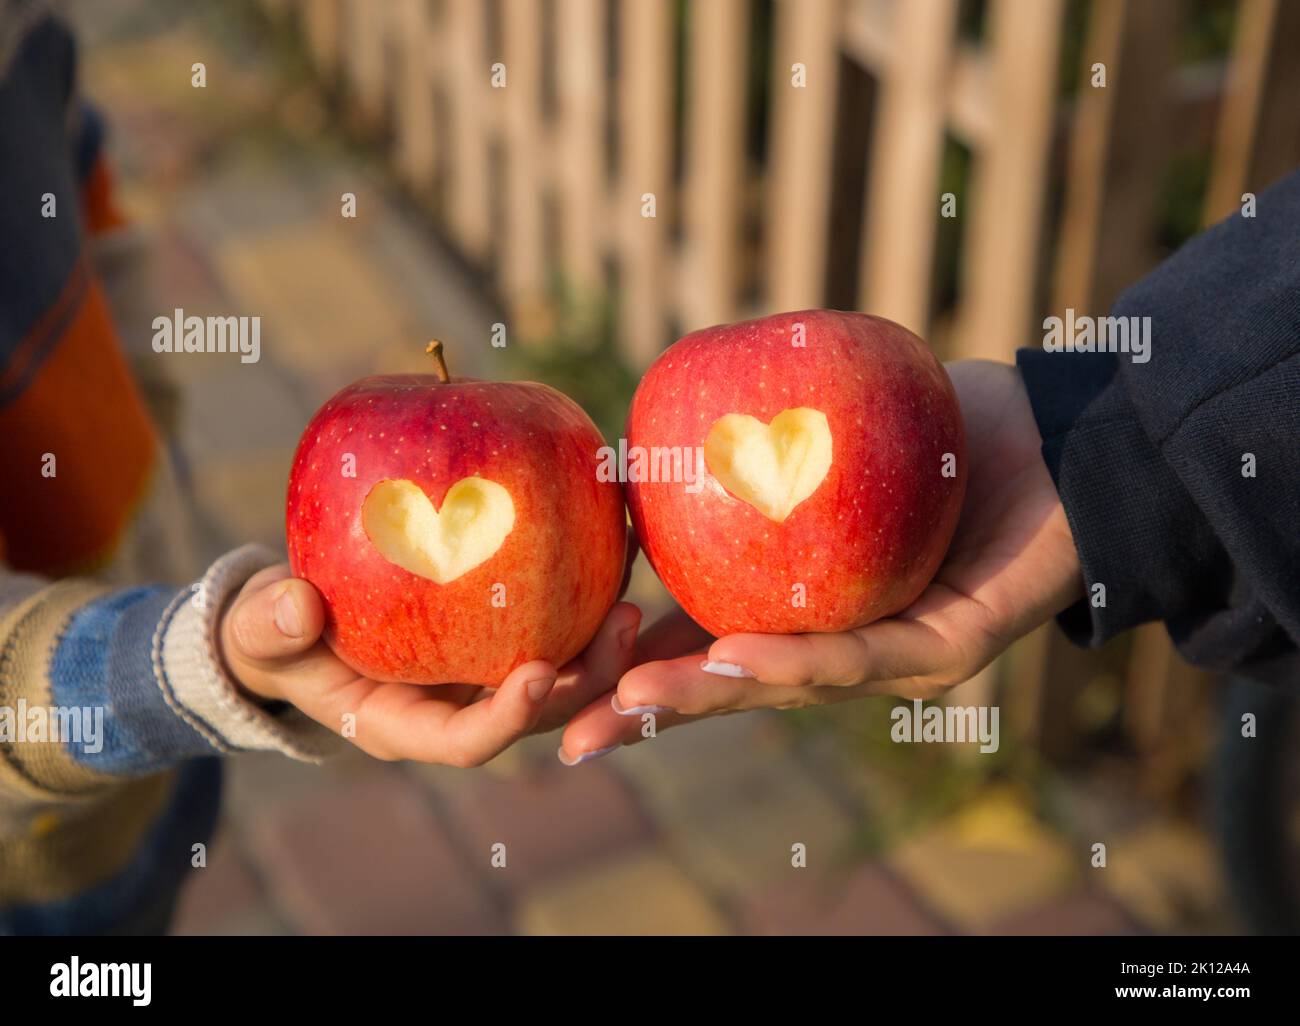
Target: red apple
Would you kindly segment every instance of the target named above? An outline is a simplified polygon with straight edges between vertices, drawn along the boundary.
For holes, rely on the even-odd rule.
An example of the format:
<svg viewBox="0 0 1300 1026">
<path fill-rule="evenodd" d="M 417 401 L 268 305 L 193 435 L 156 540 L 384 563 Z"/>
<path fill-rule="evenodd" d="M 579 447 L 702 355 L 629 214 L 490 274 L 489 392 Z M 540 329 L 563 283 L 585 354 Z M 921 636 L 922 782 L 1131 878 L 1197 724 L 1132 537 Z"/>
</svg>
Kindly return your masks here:
<svg viewBox="0 0 1300 1026">
<path fill-rule="evenodd" d="M 946 551 L 959 516 L 966 480 L 963 425 L 954 390 L 943 368 L 920 339 L 896 323 L 863 314 L 810 310 L 700 330 L 677 341 L 652 364 L 634 395 L 627 425 L 629 510 L 643 549 L 664 584 L 689 615 L 714 636 L 743 632 L 783 633 L 841 631 L 905 609 L 932 579 Z M 668 472 L 671 452 L 676 466 L 701 468 L 697 482 Z"/>
<path fill-rule="evenodd" d="M 287 532 L 291 568 L 321 591 L 327 610 L 326 642 L 343 661 L 371 679 L 433 684 L 454 682 L 495 686 L 516 666 L 536 658 L 563 665 L 588 643 L 617 597 L 625 559 L 626 523 L 619 484 L 597 479 L 598 452 L 604 439 L 576 403 L 547 385 L 528 382 L 499 383 L 447 378 L 438 343 L 433 344 L 439 375 L 370 376 L 340 391 L 317 412 L 300 440 L 288 485 Z"/>
</svg>

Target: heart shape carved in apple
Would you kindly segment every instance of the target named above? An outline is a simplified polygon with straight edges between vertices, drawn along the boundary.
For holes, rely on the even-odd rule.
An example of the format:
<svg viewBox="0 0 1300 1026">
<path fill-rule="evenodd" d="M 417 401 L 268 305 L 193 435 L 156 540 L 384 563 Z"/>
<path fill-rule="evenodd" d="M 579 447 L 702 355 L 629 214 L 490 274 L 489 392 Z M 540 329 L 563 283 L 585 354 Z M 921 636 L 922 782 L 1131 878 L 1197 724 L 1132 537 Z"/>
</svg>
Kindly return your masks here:
<svg viewBox="0 0 1300 1026">
<path fill-rule="evenodd" d="M 827 418 L 821 411 L 806 407 L 785 409 L 766 424 L 749 415 L 732 413 L 724 415 L 713 423 L 704 442 L 705 462 L 711 474 L 732 494 L 777 523 L 783 522 L 799 504 L 812 495 L 827 475 L 832 462 L 832 440 Z"/>
<path fill-rule="evenodd" d="M 514 505 L 508 490 L 498 483 L 478 477 L 467 477 L 456 482 L 447 491 L 439 511 L 416 483 L 405 479 L 384 479 L 373 486 L 362 505 L 362 522 L 366 535 L 384 558 L 410 572 L 440 584 L 447 584 L 487 561 L 496 553 L 514 526 Z"/>
</svg>

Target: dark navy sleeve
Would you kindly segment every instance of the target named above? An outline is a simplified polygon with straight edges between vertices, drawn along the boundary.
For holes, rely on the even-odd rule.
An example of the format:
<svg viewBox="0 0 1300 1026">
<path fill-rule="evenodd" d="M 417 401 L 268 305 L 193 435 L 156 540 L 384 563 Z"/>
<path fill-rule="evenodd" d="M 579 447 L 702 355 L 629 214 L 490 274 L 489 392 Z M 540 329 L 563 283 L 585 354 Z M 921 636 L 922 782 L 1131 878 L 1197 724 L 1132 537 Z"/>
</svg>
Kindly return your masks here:
<svg viewBox="0 0 1300 1026">
<path fill-rule="evenodd" d="M 1061 627 L 1078 644 L 1095 646 L 1143 622 L 1162 620 L 1185 659 L 1209 669 L 1241 672 L 1263 680 L 1300 680 L 1300 174 L 1296 172 L 1258 196 L 1254 217 L 1236 214 L 1195 238 L 1120 298 L 1111 315 L 1150 318 L 1150 359 L 1139 363 L 1129 354 L 1020 350 L 1017 359 L 1043 439 L 1042 451 L 1067 512 L 1091 595 L 1104 584 L 1105 605 L 1087 599 L 1061 614 Z"/>
</svg>

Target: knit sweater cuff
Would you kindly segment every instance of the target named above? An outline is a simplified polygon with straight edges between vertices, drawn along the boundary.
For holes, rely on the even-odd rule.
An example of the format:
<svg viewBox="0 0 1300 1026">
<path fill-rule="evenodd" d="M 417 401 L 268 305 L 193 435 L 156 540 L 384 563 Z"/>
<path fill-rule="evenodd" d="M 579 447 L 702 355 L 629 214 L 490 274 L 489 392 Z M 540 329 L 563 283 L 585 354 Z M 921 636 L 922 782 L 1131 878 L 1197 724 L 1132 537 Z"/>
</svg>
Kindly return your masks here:
<svg viewBox="0 0 1300 1026">
<path fill-rule="evenodd" d="M 316 762 L 343 745 L 338 737 L 293 708 L 276 715 L 245 697 L 225 670 L 215 645 L 219 618 L 229 598 L 254 574 L 278 561 L 275 554 L 262 546 L 248 545 L 223 556 L 210 567 L 200 582 L 177 596 L 165 612 L 156 635 L 154 650 L 155 668 L 163 691 L 174 713 L 219 751 L 273 750 L 300 760 Z"/>
</svg>

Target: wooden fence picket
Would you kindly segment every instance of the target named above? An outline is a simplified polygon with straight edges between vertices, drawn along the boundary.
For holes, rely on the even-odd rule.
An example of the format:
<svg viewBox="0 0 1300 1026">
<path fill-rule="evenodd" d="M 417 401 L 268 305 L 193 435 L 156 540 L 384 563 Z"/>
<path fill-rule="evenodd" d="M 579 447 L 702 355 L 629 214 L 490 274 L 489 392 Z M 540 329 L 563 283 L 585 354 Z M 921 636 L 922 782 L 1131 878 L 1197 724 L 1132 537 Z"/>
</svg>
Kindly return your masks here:
<svg viewBox="0 0 1300 1026">
<path fill-rule="evenodd" d="M 776 22 L 771 87 L 772 117 L 765 194 L 765 307 L 776 311 L 820 306 L 824 300 L 835 102 L 837 93 L 839 55 L 838 38 L 842 17 L 842 0 L 776 0 Z M 795 86 L 796 64 L 803 76 L 801 85 Z"/>
<path fill-rule="evenodd" d="M 864 229 L 859 292 L 862 308 L 896 321 L 926 338 L 928 329 L 935 227 L 940 205 L 938 186 L 944 139 L 947 92 L 957 13 L 957 0 L 913 0 L 896 8 L 892 35 L 895 43 L 881 81 L 871 174 L 867 219 Z"/>
<path fill-rule="evenodd" d="M 962 296 L 956 349 L 962 356 L 1004 359 L 1028 340 L 1040 265 L 1039 243 L 1043 220 L 1048 154 L 1055 108 L 1057 60 L 1063 0 L 1041 0 L 1027 5 L 1014 0 L 992 0 L 989 11 L 989 42 L 992 65 L 994 133 L 976 153 L 968 196 L 957 199 L 966 205 L 969 233 L 962 259 Z"/>
<path fill-rule="evenodd" d="M 607 168 L 604 147 L 604 125 L 607 108 L 605 51 L 606 13 L 604 0 L 557 0 L 556 51 L 559 125 L 554 137 L 550 165 L 556 174 L 560 206 L 560 254 L 567 282 L 584 292 L 596 289 L 601 283 L 603 253 L 607 238 L 603 227 Z"/>
<path fill-rule="evenodd" d="M 673 5 L 654 0 L 618 0 L 620 29 L 617 46 L 620 64 L 619 91 L 619 181 L 615 193 L 615 222 L 619 236 L 619 289 L 621 339 L 630 361 L 645 366 L 663 347 L 667 339 L 669 298 L 666 293 L 672 281 L 668 226 L 676 198 L 673 193 L 672 164 L 674 80 Z"/>
<path fill-rule="evenodd" d="M 684 247 L 679 264 L 679 304 L 682 321 L 693 326 L 726 322 L 736 318 L 741 260 L 740 248 L 746 166 L 745 107 L 749 41 L 748 0 L 716 0 L 691 6 L 689 13 L 685 176 L 683 196 Z"/>
</svg>

